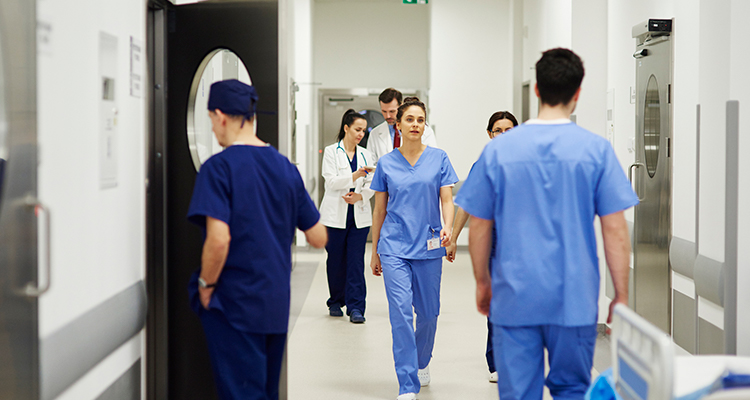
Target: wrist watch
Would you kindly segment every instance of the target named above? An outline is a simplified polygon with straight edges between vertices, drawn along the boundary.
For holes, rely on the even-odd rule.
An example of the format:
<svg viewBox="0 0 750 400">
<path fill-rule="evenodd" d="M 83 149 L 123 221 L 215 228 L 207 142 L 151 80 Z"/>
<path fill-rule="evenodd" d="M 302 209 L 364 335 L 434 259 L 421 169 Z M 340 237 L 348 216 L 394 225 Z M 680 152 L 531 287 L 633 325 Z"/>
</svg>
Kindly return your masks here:
<svg viewBox="0 0 750 400">
<path fill-rule="evenodd" d="M 208 284 L 203 278 L 199 277 L 198 279 L 198 283 L 200 288 L 212 288 L 216 286 L 218 284 L 216 283 Z"/>
</svg>

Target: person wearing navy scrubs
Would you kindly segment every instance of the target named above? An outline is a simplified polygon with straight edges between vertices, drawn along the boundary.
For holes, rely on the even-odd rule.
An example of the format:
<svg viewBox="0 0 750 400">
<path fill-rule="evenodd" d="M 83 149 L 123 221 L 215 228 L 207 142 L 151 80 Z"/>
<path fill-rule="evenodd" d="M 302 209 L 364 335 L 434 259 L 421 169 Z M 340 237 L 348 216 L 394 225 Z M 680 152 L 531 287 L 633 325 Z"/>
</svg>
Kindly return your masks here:
<svg viewBox="0 0 750 400">
<path fill-rule="evenodd" d="M 194 273 L 189 284 L 191 306 L 200 318 L 206 337 L 219 399 L 278 399 L 279 379 L 288 326 L 290 297 L 291 247 L 297 227 L 304 231 L 309 243 L 318 248 L 325 246 L 326 236 L 325 226 L 319 223 L 319 213 L 306 191 L 299 173 L 286 157 L 259 139 L 254 132 L 256 94 L 254 88 L 236 80 L 215 82 L 210 89 L 208 108 L 214 134 L 225 150 L 211 157 L 199 169 L 187 218 L 200 227 L 205 238 L 200 269 Z"/>
<path fill-rule="evenodd" d="M 489 120 L 487 128 L 487 133 L 490 139 L 507 132 L 518 125 L 517 120 L 513 114 L 507 111 L 499 111 L 492 114 Z M 458 237 L 469 218 L 469 214 L 459 207 L 457 208 L 453 231 L 451 235 L 451 240 L 446 249 L 446 259 L 450 262 L 454 262 L 456 253 Z M 492 340 L 493 333 L 492 324 L 489 317 L 487 319 L 488 333 L 485 356 L 490 374 L 489 381 L 495 383 L 498 379 L 498 375 L 495 367 Z M 495 246 L 496 232 L 493 228 L 492 234 L 493 236 L 490 258 L 494 257 L 496 247 Z M 472 164 L 472 171 L 474 166 Z"/>
<path fill-rule="evenodd" d="M 429 366 L 431 360 L 440 306 L 439 300 L 442 269 L 442 257 L 446 255 L 444 246 L 449 243 L 454 213 L 451 188 L 458 180 L 446 153 L 442 150 L 422 144 L 421 139 L 425 124 L 425 105 L 416 98 L 407 98 L 398 110 L 396 123 L 403 140 L 402 146 L 380 158 L 371 185 L 376 198 L 373 216 L 372 254 L 371 267 L 374 275 L 383 277 L 389 305 L 389 316 L 392 329 L 394 364 L 400 387 L 398 400 L 413 400 L 421 387 L 430 384 Z M 413 312 L 416 312 L 416 330 L 413 323 Z M 442 205 L 443 221 L 441 221 L 440 205 Z"/>
<path fill-rule="evenodd" d="M 545 383 L 554 399 L 583 399 L 590 382 L 597 329 L 600 279 L 594 220 L 599 215 L 606 259 L 615 286 L 615 296 L 610 305 L 609 321 L 614 304 L 627 304 L 630 244 L 624 210 L 636 205 L 638 201 L 608 140 L 577 126 L 569 118 L 578 101 L 584 70 L 580 58 L 570 50 L 558 48 L 546 51 L 536 65 L 537 82 L 535 90 L 541 101 L 538 117 L 494 139 L 486 146 L 456 198 L 456 203 L 472 216 L 469 231 L 469 248 L 477 284 L 477 309 L 492 320 L 495 363 L 498 373 L 498 391 L 502 400 L 542 399 Z M 491 234 L 493 225 L 497 233 L 495 254 L 490 262 Z M 548 352 L 549 372 L 545 378 L 544 350 Z"/>
<path fill-rule="evenodd" d="M 367 127 L 367 120 L 353 109 L 349 109 L 343 116 L 337 142 L 325 148 L 322 167 L 322 174 L 325 181 L 325 193 L 320 206 L 321 223 L 327 227 L 329 239 L 327 246 L 327 272 L 330 297 L 327 302 L 330 315 L 336 317 L 344 316 L 340 308 L 345 305 L 351 323 L 364 323 L 366 289 L 364 273 L 364 257 L 367 238 L 372 221 L 372 213 L 370 199 L 374 193 L 370 188 L 372 165 L 375 161 L 372 153 L 357 144 L 364 138 Z"/>
</svg>

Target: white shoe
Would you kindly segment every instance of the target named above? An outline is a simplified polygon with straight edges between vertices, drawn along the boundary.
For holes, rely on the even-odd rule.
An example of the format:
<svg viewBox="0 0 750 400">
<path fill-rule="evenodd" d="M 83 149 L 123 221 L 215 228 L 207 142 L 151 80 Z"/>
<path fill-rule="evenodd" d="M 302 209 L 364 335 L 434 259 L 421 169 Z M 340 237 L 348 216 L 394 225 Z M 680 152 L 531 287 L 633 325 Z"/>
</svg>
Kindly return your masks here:
<svg viewBox="0 0 750 400">
<path fill-rule="evenodd" d="M 419 369 L 418 372 L 418 376 L 420 384 L 423 387 L 428 386 L 431 380 L 430 375 L 429 366 L 428 366 L 423 369 Z"/>
<path fill-rule="evenodd" d="M 493 383 L 497 383 L 498 381 L 498 373 L 496 372 L 491 372 L 489 376 L 489 382 Z"/>
<path fill-rule="evenodd" d="M 399 395 L 396 400 L 417 400 L 416 393 L 404 393 L 406 394 Z"/>
</svg>

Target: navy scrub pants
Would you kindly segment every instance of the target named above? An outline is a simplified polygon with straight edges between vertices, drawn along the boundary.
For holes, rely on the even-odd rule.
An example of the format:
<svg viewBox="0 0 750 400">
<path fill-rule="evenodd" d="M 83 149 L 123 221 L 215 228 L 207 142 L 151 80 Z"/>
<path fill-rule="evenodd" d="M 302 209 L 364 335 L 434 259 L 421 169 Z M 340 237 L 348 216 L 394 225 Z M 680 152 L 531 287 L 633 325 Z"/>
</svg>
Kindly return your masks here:
<svg viewBox="0 0 750 400">
<path fill-rule="evenodd" d="M 354 219 L 353 205 L 349 205 L 346 228 L 342 229 L 327 227 L 328 235 L 328 241 L 326 246 L 327 254 L 327 274 L 330 297 L 327 302 L 327 306 L 346 306 L 346 312 L 348 316 L 353 310 L 358 309 L 364 316 L 366 292 L 364 270 L 364 258 L 367 238 L 370 227 L 357 229 Z"/>
<path fill-rule="evenodd" d="M 222 312 L 217 310 L 201 310 L 200 317 L 206 337 L 219 398 L 223 400 L 277 400 L 279 395 L 279 381 L 284 350 L 287 334 L 259 334 L 239 331 L 232 327 Z"/>
<path fill-rule="evenodd" d="M 569 327 L 554 325 L 545 325 L 513 327 L 494 324 L 493 329 L 495 364 L 498 374 L 498 387 L 499 395 L 502 400 L 537 400 L 543 398 L 543 388 L 546 384 L 554 400 L 583 400 L 587 389 L 590 384 L 594 350 L 597 334 L 596 324 L 584 326 Z M 545 380 L 544 371 L 544 348 L 548 350 L 549 372 Z"/>
</svg>

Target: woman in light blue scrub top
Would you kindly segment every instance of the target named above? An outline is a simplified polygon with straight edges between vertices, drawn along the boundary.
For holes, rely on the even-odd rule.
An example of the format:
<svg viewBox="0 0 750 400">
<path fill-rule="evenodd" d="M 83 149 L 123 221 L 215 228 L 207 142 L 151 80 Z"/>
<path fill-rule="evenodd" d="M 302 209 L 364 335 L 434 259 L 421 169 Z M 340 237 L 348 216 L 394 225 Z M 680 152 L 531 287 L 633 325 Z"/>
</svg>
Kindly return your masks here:
<svg viewBox="0 0 750 400">
<path fill-rule="evenodd" d="M 442 269 L 442 258 L 446 255 L 445 246 L 449 243 L 454 213 L 451 187 L 459 180 L 444 150 L 422 145 L 421 139 L 425 126 L 425 105 L 416 98 L 407 98 L 398 110 L 396 126 L 401 135 L 402 146 L 380 158 L 370 188 L 376 191 L 372 230 L 373 244 L 371 266 L 374 275 L 383 276 L 389 305 L 389 315 L 392 328 L 394 363 L 400 387 L 397 400 L 414 400 L 421 387 L 428 385 L 430 380 L 428 364 L 431 360 L 439 311 L 439 298 Z M 413 321 L 413 312 L 417 314 L 415 331 Z M 443 217 L 441 221 L 440 207 L 442 203 Z"/>
</svg>

